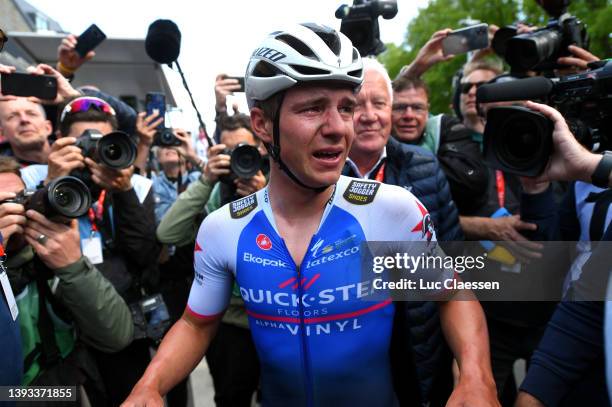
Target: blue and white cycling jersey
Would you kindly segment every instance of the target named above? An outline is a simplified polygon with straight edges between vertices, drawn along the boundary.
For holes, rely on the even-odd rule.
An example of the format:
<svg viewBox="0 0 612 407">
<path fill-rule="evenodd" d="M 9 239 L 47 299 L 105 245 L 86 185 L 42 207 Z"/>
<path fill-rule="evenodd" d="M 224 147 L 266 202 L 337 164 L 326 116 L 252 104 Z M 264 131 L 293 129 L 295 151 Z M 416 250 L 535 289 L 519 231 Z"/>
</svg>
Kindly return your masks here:
<svg viewBox="0 0 612 407">
<path fill-rule="evenodd" d="M 275 225 L 267 188 L 223 207 L 209 215 L 202 224 L 197 237 L 194 262 L 195 278 L 188 301 L 188 312 L 201 319 L 220 318 L 228 304 L 235 278 L 247 309 L 250 326 L 261 364 L 264 405 L 295 406 L 390 406 L 396 403 L 391 376 L 389 354 L 394 308 L 390 299 L 366 301 L 373 292 L 371 282 L 362 280 L 360 258 L 361 243 L 365 241 L 400 241 L 433 240 L 428 213 L 411 193 L 400 187 L 345 177 L 340 177 L 333 195 L 326 206 L 319 228 L 312 238 L 300 268 L 295 264 Z M 453 278 L 447 272 L 439 278 Z"/>
</svg>

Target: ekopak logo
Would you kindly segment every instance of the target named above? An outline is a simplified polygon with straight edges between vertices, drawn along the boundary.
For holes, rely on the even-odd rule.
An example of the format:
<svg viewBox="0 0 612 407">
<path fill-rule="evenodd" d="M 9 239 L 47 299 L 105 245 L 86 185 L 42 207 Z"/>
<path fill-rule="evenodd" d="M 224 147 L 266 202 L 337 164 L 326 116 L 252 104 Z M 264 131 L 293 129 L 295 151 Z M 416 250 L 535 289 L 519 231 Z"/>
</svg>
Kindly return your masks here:
<svg viewBox="0 0 612 407">
<path fill-rule="evenodd" d="M 272 247 L 272 243 L 268 236 L 264 234 L 258 234 L 256 238 L 256 242 L 258 247 L 261 249 L 266 251 L 271 249 Z"/>
</svg>

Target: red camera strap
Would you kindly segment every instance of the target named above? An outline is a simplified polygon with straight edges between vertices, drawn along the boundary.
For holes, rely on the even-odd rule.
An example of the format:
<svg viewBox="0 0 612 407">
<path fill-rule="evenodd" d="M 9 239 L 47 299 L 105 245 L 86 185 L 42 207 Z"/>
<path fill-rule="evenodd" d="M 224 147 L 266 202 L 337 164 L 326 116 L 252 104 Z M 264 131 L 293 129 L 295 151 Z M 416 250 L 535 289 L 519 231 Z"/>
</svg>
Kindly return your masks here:
<svg viewBox="0 0 612 407">
<path fill-rule="evenodd" d="M 505 182 L 504 177 L 502 171 L 498 170 L 496 170 L 496 182 L 497 194 L 499 206 L 501 208 L 503 208 L 505 204 Z"/>
<path fill-rule="evenodd" d="M 384 178 L 384 174 L 386 163 L 384 162 L 376 173 L 375 180 L 379 182 L 383 182 Z"/>
<path fill-rule="evenodd" d="M 91 207 L 88 210 L 88 217 L 91 224 L 91 229 L 93 233 L 99 230 L 96 224 L 97 221 L 101 221 L 103 216 L 105 196 L 107 191 L 103 189 L 97 201 L 96 213 Z"/>
</svg>

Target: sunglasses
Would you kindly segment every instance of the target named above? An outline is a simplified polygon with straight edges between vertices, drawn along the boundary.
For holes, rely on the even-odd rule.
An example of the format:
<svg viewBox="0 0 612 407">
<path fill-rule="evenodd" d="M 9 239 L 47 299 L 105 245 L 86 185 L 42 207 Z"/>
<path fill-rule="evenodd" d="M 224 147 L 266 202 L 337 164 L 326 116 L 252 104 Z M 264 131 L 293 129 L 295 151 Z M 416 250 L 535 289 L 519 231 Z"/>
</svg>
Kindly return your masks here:
<svg viewBox="0 0 612 407">
<path fill-rule="evenodd" d="M 63 122 L 67 114 L 73 114 L 81 112 L 86 112 L 92 109 L 94 109 L 112 116 L 115 116 L 116 114 L 114 110 L 108 103 L 101 99 L 94 97 L 81 97 L 74 100 L 65 106 L 60 116 L 60 122 Z"/>
<path fill-rule="evenodd" d="M 473 86 L 476 86 L 477 89 L 481 86 L 487 83 L 488 82 L 464 82 L 466 83 L 461 83 L 460 86 L 461 93 L 465 94 L 469 93 L 469 92 Z"/>
<path fill-rule="evenodd" d="M 4 33 L 4 31 L 0 29 L 0 52 L 3 50 L 4 46 L 8 40 L 8 36 Z"/>
</svg>

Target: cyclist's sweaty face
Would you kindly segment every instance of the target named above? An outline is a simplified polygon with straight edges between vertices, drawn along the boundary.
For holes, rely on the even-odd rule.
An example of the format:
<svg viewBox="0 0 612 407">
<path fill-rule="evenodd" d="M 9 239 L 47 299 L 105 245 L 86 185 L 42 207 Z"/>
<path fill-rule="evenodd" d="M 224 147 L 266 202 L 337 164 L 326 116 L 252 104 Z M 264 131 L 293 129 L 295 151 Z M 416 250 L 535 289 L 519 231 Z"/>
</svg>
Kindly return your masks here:
<svg viewBox="0 0 612 407">
<path fill-rule="evenodd" d="M 353 114 L 356 102 L 355 95 L 351 89 L 317 85 L 294 87 L 287 91 L 280 113 L 280 135 L 281 155 L 282 159 L 296 176 L 304 183 L 315 187 L 333 184 L 337 181 L 340 175 L 354 137 L 353 122 Z"/>
</svg>

